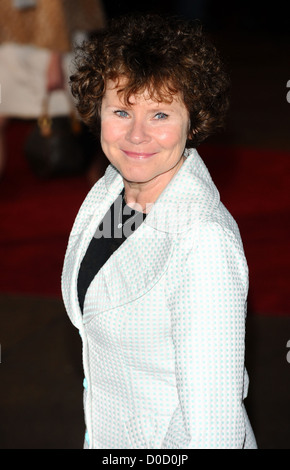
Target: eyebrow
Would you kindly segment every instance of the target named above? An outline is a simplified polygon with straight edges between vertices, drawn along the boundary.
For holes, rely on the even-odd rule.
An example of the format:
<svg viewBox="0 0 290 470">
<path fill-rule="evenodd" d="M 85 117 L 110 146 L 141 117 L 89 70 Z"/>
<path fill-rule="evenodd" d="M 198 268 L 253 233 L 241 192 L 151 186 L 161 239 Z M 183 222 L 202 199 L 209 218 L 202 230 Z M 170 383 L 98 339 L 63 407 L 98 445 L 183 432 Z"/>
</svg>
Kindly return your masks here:
<svg viewBox="0 0 290 470">
<path fill-rule="evenodd" d="M 156 108 L 156 107 L 147 109 L 149 110 L 147 111 L 151 113 L 166 112 L 173 111 L 173 108 L 171 107 L 166 103 L 162 104 L 161 102 L 160 107 Z M 128 105 L 125 103 L 113 103 L 115 102 L 106 104 L 106 107 L 109 108 L 114 108 L 122 110 L 131 109 L 134 107 L 134 103 L 133 105 Z"/>
</svg>

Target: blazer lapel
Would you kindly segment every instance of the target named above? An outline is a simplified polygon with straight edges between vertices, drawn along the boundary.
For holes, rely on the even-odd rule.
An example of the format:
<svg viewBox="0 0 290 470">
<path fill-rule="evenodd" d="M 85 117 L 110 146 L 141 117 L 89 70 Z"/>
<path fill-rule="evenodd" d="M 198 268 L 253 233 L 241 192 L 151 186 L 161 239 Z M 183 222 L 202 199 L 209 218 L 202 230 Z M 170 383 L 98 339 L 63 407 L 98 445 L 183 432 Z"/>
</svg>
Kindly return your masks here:
<svg viewBox="0 0 290 470">
<path fill-rule="evenodd" d="M 158 281 L 166 270 L 170 260 L 174 245 L 174 239 L 170 234 L 163 232 L 159 232 L 147 226 L 144 222 L 114 253 L 101 269 L 92 282 L 87 292 L 85 303 L 84 315 L 83 322 L 87 323 L 96 315 L 107 310 L 124 305 L 139 298 L 152 288 Z"/>
</svg>

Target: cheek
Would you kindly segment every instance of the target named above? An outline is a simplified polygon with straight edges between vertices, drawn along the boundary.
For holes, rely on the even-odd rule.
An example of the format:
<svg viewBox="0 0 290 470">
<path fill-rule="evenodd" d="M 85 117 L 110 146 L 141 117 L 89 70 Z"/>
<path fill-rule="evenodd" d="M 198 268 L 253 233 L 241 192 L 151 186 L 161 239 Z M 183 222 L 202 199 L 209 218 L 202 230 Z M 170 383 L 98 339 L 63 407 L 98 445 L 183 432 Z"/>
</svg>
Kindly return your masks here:
<svg viewBox="0 0 290 470">
<path fill-rule="evenodd" d="M 106 121 L 106 120 L 101 122 L 101 141 L 104 145 L 106 143 L 108 144 L 116 142 L 121 136 L 121 129 L 119 129 L 119 127 L 116 123 L 112 124 L 110 121 Z"/>
<path fill-rule="evenodd" d="M 180 146 L 178 145 L 183 146 L 186 141 L 187 137 L 187 126 L 177 126 L 179 127 L 173 126 L 166 127 L 168 128 L 162 130 L 156 137 L 159 142 L 164 148 L 168 148 L 169 149 L 173 147 Z"/>
</svg>

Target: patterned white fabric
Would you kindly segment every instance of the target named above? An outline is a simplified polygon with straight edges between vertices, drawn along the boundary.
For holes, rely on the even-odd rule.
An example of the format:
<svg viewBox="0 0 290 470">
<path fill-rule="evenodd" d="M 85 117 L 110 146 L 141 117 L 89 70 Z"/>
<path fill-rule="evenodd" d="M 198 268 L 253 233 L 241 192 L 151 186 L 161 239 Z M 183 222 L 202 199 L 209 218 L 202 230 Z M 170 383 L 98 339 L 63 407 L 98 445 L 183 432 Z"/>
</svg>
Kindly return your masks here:
<svg viewBox="0 0 290 470">
<path fill-rule="evenodd" d="M 219 194 L 205 166 L 196 150 L 190 150 L 181 168 L 158 199 L 143 223 L 110 258 L 93 280 L 86 295 L 83 317 L 80 311 L 77 295 L 77 279 L 80 263 L 100 221 L 123 188 L 122 176 L 110 164 L 104 176 L 91 190 L 78 213 L 69 240 L 62 277 L 63 297 L 70 320 L 79 329 L 83 341 L 84 387 L 84 407 L 87 430 L 85 448 L 114 449 L 133 448 L 168 449 L 213 448 L 256 448 L 256 442 L 243 402 L 248 390 L 248 378 L 244 363 L 246 302 L 248 287 L 248 271 L 238 228 L 234 220 L 220 201 Z"/>
</svg>

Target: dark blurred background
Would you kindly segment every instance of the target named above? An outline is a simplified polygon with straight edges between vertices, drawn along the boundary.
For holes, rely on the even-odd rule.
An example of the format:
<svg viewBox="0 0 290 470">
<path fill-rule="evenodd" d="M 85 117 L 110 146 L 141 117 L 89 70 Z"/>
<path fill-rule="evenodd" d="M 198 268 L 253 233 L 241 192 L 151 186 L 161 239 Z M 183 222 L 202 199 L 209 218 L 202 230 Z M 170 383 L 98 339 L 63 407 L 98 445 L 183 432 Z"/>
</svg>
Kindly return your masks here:
<svg viewBox="0 0 290 470">
<path fill-rule="evenodd" d="M 169 13 L 200 19 L 205 29 L 219 49 L 231 76 L 232 86 L 231 106 L 225 131 L 213 137 L 200 147 L 199 151 L 220 191 L 221 199 L 238 222 L 250 270 L 250 282 L 246 360 L 250 381 L 249 395 L 246 404 L 259 447 L 263 449 L 290 449 L 290 364 L 287 360 L 287 353 L 290 349 L 290 304 L 289 300 L 290 264 L 289 240 L 290 228 L 290 143 L 289 136 L 290 100 L 286 96 L 290 88 L 290 6 L 288 2 L 222 1 L 147 1 L 135 8 L 137 3 L 103 0 L 106 19 L 133 11 Z M 68 320 L 61 300 L 60 279 L 62 264 L 69 232 L 81 202 L 94 182 L 103 174 L 106 164 L 98 147 L 86 172 L 75 176 L 42 180 L 33 173 L 24 155 L 23 146 L 34 123 L 24 119 L 12 119 L 5 131 L 8 158 L 5 170 L 0 181 L 1 247 L 0 299 L 1 331 L 0 447 L 4 449 L 70 449 L 82 447 L 84 426 L 83 422 L 81 345 L 78 333 Z"/>
</svg>

